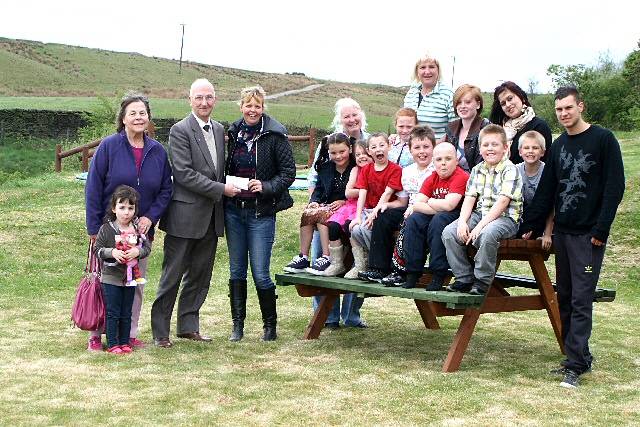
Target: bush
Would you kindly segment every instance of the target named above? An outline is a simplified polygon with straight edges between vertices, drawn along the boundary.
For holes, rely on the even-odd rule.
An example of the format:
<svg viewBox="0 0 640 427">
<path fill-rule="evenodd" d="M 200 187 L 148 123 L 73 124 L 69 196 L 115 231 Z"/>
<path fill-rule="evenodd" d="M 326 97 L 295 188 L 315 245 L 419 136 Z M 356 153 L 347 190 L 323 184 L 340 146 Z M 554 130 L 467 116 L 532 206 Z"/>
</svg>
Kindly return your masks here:
<svg viewBox="0 0 640 427">
<path fill-rule="evenodd" d="M 606 55 L 602 55 L 595 66 L 590 67 L 583 64 L 563 66 L 559 65 L 551 65 L 546 73 L 551 77 L 555 87 L 573 85 L 580 91 L 586 106 L 584 116 L 587 121 L 599 124 L 606 127 L 618 130 L 630 130 L 639 128 L 637 117 L 637 108 L 640 108 L 640 100 L 638 96 L 638 89 L 640 89 L 640 51 L 634 51 L 628 56 L 623 65 L 616 64 Z"/>
<path fill-rule="evenodd" d="M 103 96 L 98 96 L 99 104 L 91 113 L 84 113 L 84 118 L 88 124 L 78 130 L 78 142 L 80 145 L 92 142 L 114 133 L 116 129 L 116 117 L 118 110 L 119 101 L 117 98 L 109 99 Z"/>
</svg>

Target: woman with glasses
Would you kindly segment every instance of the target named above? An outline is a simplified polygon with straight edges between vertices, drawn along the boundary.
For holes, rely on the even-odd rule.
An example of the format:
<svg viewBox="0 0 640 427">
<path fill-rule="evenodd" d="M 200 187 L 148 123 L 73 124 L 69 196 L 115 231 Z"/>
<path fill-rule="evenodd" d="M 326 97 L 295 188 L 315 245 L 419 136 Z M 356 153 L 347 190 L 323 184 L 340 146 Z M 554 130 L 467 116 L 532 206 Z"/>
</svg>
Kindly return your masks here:
<svg viewBox="0 0 640 427">
<path fill-rule="evenodd" d="M 116 121 L 117 133 L 104 138 L 94 154 L 89 171 L 85 190 L 86 200 L 86 227 L 91 239 L 95 239 L 110 203 L 111 196 L 116 187 L 124 184 L 134 188 L 139 194 L 139 218 L 137 222 L 137 230 L 152 242 L 154 235 L 154 227 L 168 206 L 172 195 L 171 169 L 165 149 L 159 142 L 151 138 L 145 133 L 151 119 L 151 113 L 148 99 L 139 93 L 128 93 L 122 100 Z M 130 332 L 130 347 L 140 347 L 145 344 L 138 338 L 138 326 L 144 290 L 143 284 L 138 284 L 135 293 L 132 312 Z M 101 331 L 93 331 L 89 337 L 88 351 L 102 351 Z M 148 258 L 142 258 L 138 264 L 142 277 L 146 276 Z"/>
<path fill-rule="evenodd" d="M 414 109 L 417 113 L 418 124 L 426 124 L 432 128 L 438 141 L 441 141 L 445 135 L 447 124 L 455 119 L 453 104 L 453 93 L 451 89 L 441 81 L 441 75 L 440 62 L 431 55 L 427 54 L 417 60 L 414 69 L 414 82 L 410 87 L 404 99 L 404 107 Z"/>
<path fill-rule="evenodd" d="M 277 322 L 275 286 L 270 276 L 270 259 L 275 236 L 276 213 L 293 206 L 293 200 L 289 194 L 288 189 L 295 179 L 296 170 L 286 128 L 264 112 L 265 92 L 259 85 L 242 89 L 240 103 L 242 117 L 229 127 L 228 136 L 227 158 L 225 169 L 227 180 L 231 177 L 237 182 L 242 191 L 234 197 L 226 199 L 224 211 L 226 236 L 229 255 L 230 275 L 229 290 L 233 329 L 230 341 L 242 340 L 246 309 L 248 259 L 251 266 L 253 280 L 256 288 L 263 321 L 263 342 L 277 339 L 276 326 Z"/>
</svg>

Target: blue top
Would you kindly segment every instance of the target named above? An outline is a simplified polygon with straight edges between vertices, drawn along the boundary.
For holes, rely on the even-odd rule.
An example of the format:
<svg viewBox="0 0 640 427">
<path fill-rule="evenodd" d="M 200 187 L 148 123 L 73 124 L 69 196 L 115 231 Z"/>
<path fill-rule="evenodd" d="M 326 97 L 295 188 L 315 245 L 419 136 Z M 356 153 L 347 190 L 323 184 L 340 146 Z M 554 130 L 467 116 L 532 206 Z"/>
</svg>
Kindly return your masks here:
<svg viewBox="0 0 640 427">
<path fill-rule="evenodd" d="M 138 217 L 146 216 L 156 225 L 171 200 L 172 192 L 171 169 L 165 149 L 158 141 L 152 139 L 145 135 L 142 163 L 138 173 L 132 147 L 129 143 L 125 131 L 105 137 L 96 150 L 90 165 L 85 191 L 86 209 L 86 227 L 89 235 L 96 235 L 104 221 L 105 214 L 110 205 L 111 196 L 118 185 L 127 185 L 137 190 L 140 196 L 138 211 Z M 153 237 L 153 226 L 148 234 Z"/>
<path fill-rule="evenodd" d="M 442 138 L 445 134 L 448 123 L 456 119 L 455 112 L 453 106 L 453 93 L 451 89 L 439 81 L 430 93 L 425 96 L 420 100 L 420 96 L 422 88 L 422 84 L 418 83 L 411 85 L 404 99 L 404 107 L 413 109 L 417 112 L 418 124 L 428 124 L 433 130 L 437 139 Z"/>
</svg>

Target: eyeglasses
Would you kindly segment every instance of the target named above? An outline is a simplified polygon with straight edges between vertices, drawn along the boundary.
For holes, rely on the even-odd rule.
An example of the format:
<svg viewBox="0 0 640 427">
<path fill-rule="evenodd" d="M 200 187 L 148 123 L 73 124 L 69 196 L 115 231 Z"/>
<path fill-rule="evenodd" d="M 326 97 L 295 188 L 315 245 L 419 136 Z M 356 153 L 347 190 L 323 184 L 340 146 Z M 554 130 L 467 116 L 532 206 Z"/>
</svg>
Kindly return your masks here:
<svg viewBox="0 0 640 427">
<path fill-rule="evenodd" d="M 212 102 L 215 100 L 215 96 L 211 95 L 201 96 L 203 95 L 197 95 L 192 98 L 197 102 L 200 103 L 204 100 L 206 100 L 206 102 Z"/>
</svg>

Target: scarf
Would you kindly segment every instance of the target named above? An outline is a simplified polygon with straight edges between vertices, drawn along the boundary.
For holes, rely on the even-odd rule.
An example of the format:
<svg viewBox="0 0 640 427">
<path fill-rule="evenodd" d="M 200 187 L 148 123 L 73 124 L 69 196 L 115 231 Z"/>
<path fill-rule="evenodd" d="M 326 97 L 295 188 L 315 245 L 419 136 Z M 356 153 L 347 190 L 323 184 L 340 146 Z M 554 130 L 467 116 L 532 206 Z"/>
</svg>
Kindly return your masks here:
<svg viewBox="0 0 640 427">
<path fill-rule="evenodd" d="M 509 147 L 511 146 L 514 136 L 528 123 L 535 117 L 535 113 L 532 107 L 528 106 L 523 106 L 522 113 L 520 116 L 512 119 L 508 119 L 504 124 L 503 127 L 506 134 Z"/>
<path fill-rule="evenodd" d="M 241 124 L 238 132 L 237 141 L 239 143 L 245 143 L 250 151 L 254 140 L 259 134 L 261 129 L 262 123 L 262 117 L 259 122 L 254 125 L 249 125 L 243 120 Z"/>
</svg>

